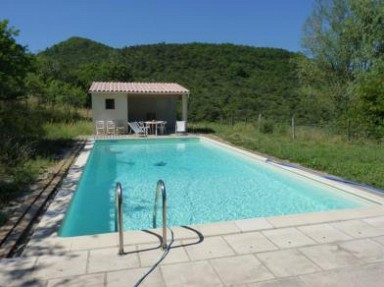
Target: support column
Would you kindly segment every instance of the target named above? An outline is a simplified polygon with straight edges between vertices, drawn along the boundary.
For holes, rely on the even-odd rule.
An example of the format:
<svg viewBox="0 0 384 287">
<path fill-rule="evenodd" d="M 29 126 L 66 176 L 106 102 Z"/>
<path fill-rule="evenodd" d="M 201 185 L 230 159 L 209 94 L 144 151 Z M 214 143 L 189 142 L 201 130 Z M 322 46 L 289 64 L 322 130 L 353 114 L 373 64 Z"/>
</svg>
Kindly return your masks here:
<svg viewBox="0 0 384 287">
<path fill-rule="evenodd" d="M 187 122 L 187 116 L 188 104 L 188 100 L 189 94 L 183 94 L 182 97 L 182 120 Z"/>
<path fill-rule="evenodd" d="M 128 127 L 129 117 L 129 110 L 130 106 L 129 101 L 129 94 L 126 95 L 127 103 L 127 116 L 126 121 L 124 125 L 126 129 L 127 133 L 129 133 L 130 129 L 129 125 Z"/>
</svg>

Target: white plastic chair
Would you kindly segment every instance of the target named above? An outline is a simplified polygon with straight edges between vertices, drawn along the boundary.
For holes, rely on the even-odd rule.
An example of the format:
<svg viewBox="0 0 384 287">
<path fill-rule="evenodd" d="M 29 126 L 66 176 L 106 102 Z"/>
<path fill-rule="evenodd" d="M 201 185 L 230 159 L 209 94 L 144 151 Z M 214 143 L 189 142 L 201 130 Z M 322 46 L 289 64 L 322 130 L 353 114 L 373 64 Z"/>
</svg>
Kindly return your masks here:
<svg viewBox="0 0 384 287">
<path fill-rule="evenodd" d="M 117 125 L 116 128 L 116 133 L 119 135 L 121 135 L 125 133 L 125 127 L 122 125 Z"/>
<path fill-rule="evenodd" d="M 107 134 L 115 134 L 116 132 L 116 126 L 114 121 L 107 121 Z"/>
<path fill-rule="evenodd" d="M 186 121 L 176 121 L 175 133 L 185 133 L 186 131 Z"/>
<path fill-rule="evenodd" d="M 137 135 L 142 136 L 147 136 L 147 130 L 144 128 L 140 127 L 138 123 L 136 122 L 128 122 L 128 125 L 133 132 Z"/>
<path fill-rule="evenodd" d="M 163 134 L 161 135 L 165 134 L 166 130 L 166 126 L 167 122 L 165 121 L 164 121 L 160 123 L 159 126 L 159 130 L 160 134 Z"/>
<path fill-rule="evenodd" d="M 96 121 L 96 133 L 97 135 L 101 134 L 105 134 L 105 125 L 104 121 Z"/>
<path fill-rule="evenodd" d="M 146 125 L 144 122 L 140 121 L 138 122 L 136 122 L 140 130 L 144 131 L 145 135 L 148 135 L 149 127 L 147 126 Z"/>
</svg>

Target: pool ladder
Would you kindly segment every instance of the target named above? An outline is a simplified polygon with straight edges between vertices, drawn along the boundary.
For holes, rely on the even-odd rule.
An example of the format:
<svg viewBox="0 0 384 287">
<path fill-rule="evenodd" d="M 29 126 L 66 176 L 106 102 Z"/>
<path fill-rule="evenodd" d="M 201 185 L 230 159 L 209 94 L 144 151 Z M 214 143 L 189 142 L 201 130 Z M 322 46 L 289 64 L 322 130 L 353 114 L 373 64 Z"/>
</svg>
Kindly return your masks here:
<svg viewBox="0 0 384 287">
<path fill-rule="evenodd" d="M 162 230 L 163 236 L 161 245 L 163 250 L 167 248 L 167 211 L 166 188 L 164 183 L 161 179 L 157 182 L 155 200 L 153 212 L 153 228 L 157 228 L 157 203 L 159 196 L 160 191 L 162 195 Z"/>
<path fill-rule="evenodd" d="M 162 195 L 162 232 L 163 234 L 161 247 L 166 250 L 167 246 L 167 222 L 166 188 L 164 183 L 161 179 L 157 183 L 156 190 L 154 207 L 153 212 L 153 228 L 157 228 L 157 203 L 159 196 L 160 191 Z M 123 192 L 122 188 L 121 183 L 117 182 L 115 190 L 116 207 L 115 222 L 115 229 L 119 234 L 119 249 L 118 254 L 123 256 L 124 252 L 123 217 L 123 201 L 122 192 Z"/>
<path fill-rule="evenodd" d="M 115 222 L 115 230 L 119 232 L 119 249 L 118 254 L 123 256 L 124 252 L 124 248 L 123 221 L 123 206 L 122 187 L 119 181 L 116 185 L 115 192 L 116 205 Z"/>
</svg>

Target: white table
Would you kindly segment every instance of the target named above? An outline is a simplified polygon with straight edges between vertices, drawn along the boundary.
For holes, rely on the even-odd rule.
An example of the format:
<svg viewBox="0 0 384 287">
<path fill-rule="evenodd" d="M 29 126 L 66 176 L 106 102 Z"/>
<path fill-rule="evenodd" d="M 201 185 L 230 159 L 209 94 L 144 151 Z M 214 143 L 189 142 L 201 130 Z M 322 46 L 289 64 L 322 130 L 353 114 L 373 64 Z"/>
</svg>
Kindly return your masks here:
<svg viewBox="0 0 384 287">
<path fill-rule="evenodd" d="M 166 122 L 164 121 L 146 121 L 145 124 L 147 128 L 148 126 L 149 130 L 152 130 L 153 127 L 155 130 L 155 134 L 157 137 L 157 129 L 158 125 L 162 125 L 164 124 L 165 126 Z"/>
</svg>

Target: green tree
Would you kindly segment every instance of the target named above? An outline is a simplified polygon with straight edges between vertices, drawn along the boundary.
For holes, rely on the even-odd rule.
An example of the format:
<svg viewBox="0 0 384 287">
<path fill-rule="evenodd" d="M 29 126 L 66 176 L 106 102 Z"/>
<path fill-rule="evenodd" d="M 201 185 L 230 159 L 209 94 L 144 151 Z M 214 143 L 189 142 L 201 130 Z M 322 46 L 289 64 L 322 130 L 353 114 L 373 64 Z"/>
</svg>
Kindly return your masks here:
<svg viewBox="0 0 384 287">
<path fill-rule="evenodd" d="M 354 41 L 353 43 L 355 51 L 353 66 L 355 72 L 364 72 L 373 68 L 378 65 L 382 65 L 384 54 L 384 1 L 380 0 L 350 0 L 351 13 L 353 17 L 350 22 L 352 23 L 349 32 Z"/>
<path fill-rule="evenodd" d="M 41 104 L 45 101 L 46 95 L 46 84 L 37 73 L 29 73 L 26 78 L 26 86 L 29 95 L 37 99 L 39 104 Z"/>
<path fill-rule="evenodd" d="M 86 101 L 86 93 L 83 89 L 58 80 L 52 80 L 48 82 L 46 94 L 45 92 L 44 102 L 49 105 L 53 106 L 60 105 L 68 105 L 74 107 L 81 107 L 85 105 Z"/>
<path fill-rule="evenodd" d="M 300 58 L 305 62 L 299 64 L 299 72 L 302 85 L 311 87 L 312 96 L 319 97 L 327 97 L 331 104 L 333 117 L 337 119 L 348 110 L 350 102 L 350 95 L 348 87 L 349 83 L 353 78 L 353 74 L 351 68 L 352 60 L 354 56 L 354 46 L 349 32 L 351 24 L 351 13 L 349 5 L 349 0 L 316 0 L 313 11 L 305 23 L 303 31 L 303 45 L 306 54 L 311 60 Z M 324 100 L 319 99 L 318 102 L 324 102 Z"/>
<path fill-rule="evenodd" d="M 355 39 L 356 53 L 353 64 L 356 79 L 352 87 L 355 97 L 355 109 L 352 111 L 359 116 L 359 120 L 370 135 L 379 138 L 384 137 L 384 46 L 384 1 L 351 0 L 351 10 L 354 15 L 355 24 L 351 34 L 353 34 Z"/>
<path fill-rule="evenodd" d="M 16 99 L 26 94 L 25 83 L 25 78 L 31 67 L 31 55 L 27 54 L 26 48 L 16 42 L 15 38 L 18 34 L 18 31 L 11 27 L 8 27 L 9 22 L 8 20 L 0 21 L 0 100 L 11 100 Z"/>
<path fill-rule="evenodd" d="M 298 61 L 298 71 L 301 82 L 302 106 L 309 102 L 316 103 L 322 103 L 321 108 L 328 108 L 333 119 L 338 120 L 348 117 L 371 131 L 382 131 L 384 108 L 382 97 L 382 88 L 384 60 L 384 1 L 380 0 L 316 0 L 314 9 L 304 26 L 303 45 L 309 58 L 303 57 Z"/>
<path fill-rule="evenodd" d="M 88 63 L 80 65 L 77 69 L 73 70 L 71 75 L 73 79 L 71 83 L 83 88 L 83 89 L 87 90 L 93 81 L 131 81 L 132 77 L 128 67 L 121 62 L 115 61 L 110 61 L 99 64 L 93 63 Z"/>
</svg>

